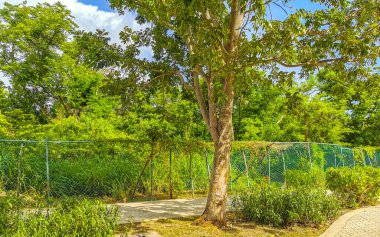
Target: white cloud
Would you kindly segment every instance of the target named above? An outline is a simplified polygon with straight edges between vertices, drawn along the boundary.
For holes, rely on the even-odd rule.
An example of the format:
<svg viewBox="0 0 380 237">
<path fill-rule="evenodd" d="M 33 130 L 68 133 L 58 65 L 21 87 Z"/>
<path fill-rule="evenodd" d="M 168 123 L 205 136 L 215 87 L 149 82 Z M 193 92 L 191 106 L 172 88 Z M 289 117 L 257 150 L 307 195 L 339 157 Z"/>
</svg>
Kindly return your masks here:
<svg viewBox="0 0 380 237">
<path fill-rule="evenodd" d="M 60 0 L 60 2 L 68 8 L 71 12 L 72 16 L 75 16 L 75 21 L 78 25 L 80 29 L 87 31 L 94 31 L 97 29 L 104 29 L 110 33 L 111 41 L 114 43 L 120 43 L 119 32 L 122 31 L 125 26 L 128 26 L 135 30 L 145 27 L 140 25 L 134 20 L 135 14 L 131 12 L 127 12 L 126 11 L 124 15 L 120 15 L 116 12 L 111 12 L 100 10 L 97 6 L 84 4 L 85 3 L 78 2 L 78 0 Z M 45 2 L 52 4 L 58 2 L 58 0 L 28 0 L 28 5 L 34 5 Z M 18 4 L 24 1 L 22 0 L 0 0 L 0 8 L 4 7 L 3 6 L 3 2 L 7 2 L 13 4 Z"/>
</svg>

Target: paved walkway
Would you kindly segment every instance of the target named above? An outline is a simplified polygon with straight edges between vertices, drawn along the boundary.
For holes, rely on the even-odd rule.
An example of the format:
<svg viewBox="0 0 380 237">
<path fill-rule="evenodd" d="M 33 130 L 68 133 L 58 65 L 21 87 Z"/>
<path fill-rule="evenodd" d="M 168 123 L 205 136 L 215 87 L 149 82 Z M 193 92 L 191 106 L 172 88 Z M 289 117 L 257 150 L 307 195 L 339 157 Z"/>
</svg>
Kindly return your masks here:
<svg viewBox="0 0 380 237">
<path fill-rule="evenodd" d="M 206 198 L 199 198 L 195 199 L 179 199 L 155 201 L 137 202 L 115 204 L 119 207 L 121 214 L 121 218 L 120 223 L 148 221 L 163 219 L 175 218 L 201 215 L 204 209 L 206 202 Z M 337 219 L 320 237 L 380 237 L 380 205 L 377 206 L 367 207 L 348 212 Z"/>
<path fill-rule="evenodd" d="M 324 234 L 320 235 L 320 237 L 380 237 L 380 205 L 376 206 L 368 207 L 358 209 L 347 213 L 338 218 L 327 230 Z"/>
<path fill-rule="evenodd" d="M 120 223 L 124 223 L 132 221 L 134 222 L 149 221 L 161 219 L 177 218 L 181 217 L 201 215 L 204 210 L 206 202 L 206 198 L 199 198 L 195 199 L 176 199 L 170 200 L 150 201 L 140 202 L 120 203 L 115 205 L 119 207 L 121 212 L 121 216 Z"/>
</svg>

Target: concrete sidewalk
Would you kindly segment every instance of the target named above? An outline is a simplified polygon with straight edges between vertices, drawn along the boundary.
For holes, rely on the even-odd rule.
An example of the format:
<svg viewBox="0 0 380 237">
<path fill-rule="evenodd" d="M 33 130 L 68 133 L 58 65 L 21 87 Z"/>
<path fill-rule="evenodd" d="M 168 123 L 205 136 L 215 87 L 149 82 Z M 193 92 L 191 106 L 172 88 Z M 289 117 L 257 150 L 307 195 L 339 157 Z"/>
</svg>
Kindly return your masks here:
<svg viewBox="0 0 380 237">
<path fill-rule="evenodd" d="M 201 215 L 204 210 L 206 202 L 206 198 L 199 198 L 195 199 L 175 199 L 169 200 L 149 201 L 141 202 L 121 203 L 115 204 L 121 212 L 121 216 L 120 223 L 150 221 L 162 219 L 176 218 L 183 217 Z"/>
<path fill-rule="evenodd" d="M 354 210 L 343 215 L 336 220 L 320 237 L 380 237 L 380 205 L 377 206 L 367 207 Z"/>
</svg>

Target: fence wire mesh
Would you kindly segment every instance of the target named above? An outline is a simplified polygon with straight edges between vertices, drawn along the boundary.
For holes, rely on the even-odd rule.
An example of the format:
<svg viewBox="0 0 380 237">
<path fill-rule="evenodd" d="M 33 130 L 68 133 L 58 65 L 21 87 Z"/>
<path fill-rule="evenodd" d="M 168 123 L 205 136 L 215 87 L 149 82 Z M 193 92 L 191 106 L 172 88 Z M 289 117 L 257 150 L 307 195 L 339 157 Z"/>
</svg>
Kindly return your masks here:
<svg viewBox="0 0 380 237">
<path fill-rule="evenodd" d="M 99 197 L 117 201 L 121 200 L 125 201 L 131 198 L 145 198 L 150 199 L 178 197 L 182 195 L 193 196 L 207 193 L 210 178 L 212 174 L 213 156 L 212 146 L 201 143 L 192 144 L 182 143 L 162 143 L 127 141 L 30 141 L 0 140 L 0 193 L 14 193 L 18 195 L 31 194 L 45 196 L 47 200 L 69 196 Z M 286 143 L 274 142 L 265 144 L 255 143 L 233 145 L 230 158 L 230 167 L 228 185 L 230 192 L 238 192 L 248 190 L 254 182 L 268 182 L 282 185 L 286 182 L 285 173 L 289 170 L 299 170 L 307 172 L 314 169 L 324 171 L 331 167 L 380 166 L 380 153 L 374 151 L 372 155 L 360 148 L 349 148 L 334 144 L 302 143 Z"/>
</svg>

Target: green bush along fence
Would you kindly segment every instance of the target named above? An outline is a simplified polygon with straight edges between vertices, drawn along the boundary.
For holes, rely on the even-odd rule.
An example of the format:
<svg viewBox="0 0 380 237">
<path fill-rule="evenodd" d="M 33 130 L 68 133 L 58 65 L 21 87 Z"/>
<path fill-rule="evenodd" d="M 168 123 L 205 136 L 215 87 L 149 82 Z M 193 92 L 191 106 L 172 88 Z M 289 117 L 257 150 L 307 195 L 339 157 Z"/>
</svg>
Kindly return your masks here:
<svg viewBox="0 0 380 237">
<path fill-rule="evenodd" d="M 139 197 L 154 198 L 172 198 L 183 194 L 188 195 L 206 194 L 213 164 L 213 150 L 211 144 L 199 142 L 153 142 L 131 141 L 62 141 L 0 140 L 0 193 L 33 194 L 46 195 L 47 199 L 66 196 L 109 197 L 116 201 Z M 353 149 L 334 144 L 305 143 L 257 142 L 234 142 L 231 154 L 229 179 L 228 183 L 230 192 L 238 192 L 249 189 L 254 182 L 267 182 L 282 185 L 286 183 L 286 179 L 304 179 L 300 176 L 291 173 L 295 170 L 307 172 L 314 171 L 324 171 L 330 167 L 380 166 L 380 153 L 373 152 L 358 148 Z"/>
</svg>

